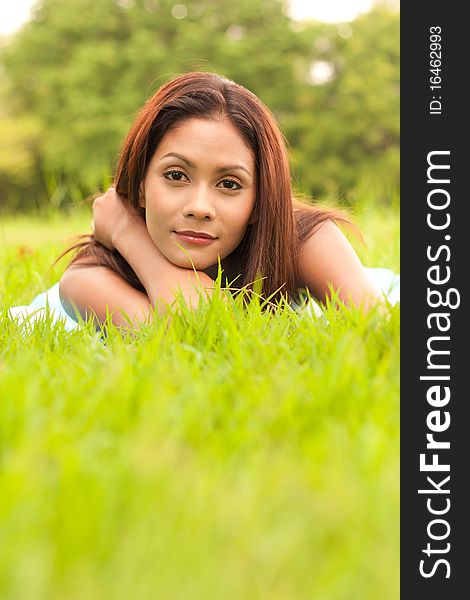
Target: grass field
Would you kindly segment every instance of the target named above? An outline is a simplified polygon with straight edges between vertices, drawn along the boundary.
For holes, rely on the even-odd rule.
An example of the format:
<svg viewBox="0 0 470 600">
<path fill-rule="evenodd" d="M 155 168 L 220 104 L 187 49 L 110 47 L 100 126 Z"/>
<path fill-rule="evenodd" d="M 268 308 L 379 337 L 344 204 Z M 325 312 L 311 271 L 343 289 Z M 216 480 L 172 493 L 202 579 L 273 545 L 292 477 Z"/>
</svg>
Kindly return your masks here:
<svg viewBox="0 0 470 600">
<path fill-rule="evenodd" d="M 59 326 L 39 324 L 27 335 L 5 317 L 0 326 L 0 599 L 5 600 L 105 600 L 389 600 L 399 598 L 399 308 L 391 308 L 385 316 L 372 311 L 367 315 L 331 308 L 318 320 L 286 311 L 275 315 L 263 314 L 255 303 L 247 312 L 215 300 L 194 314 L 182 313 L 167 326 L 162 319 L 132 336 L 110 331 L 105 345 L 91 328 L 67 333 Z M 57 280 L 66 264 L 48 268 L 71 235 L 89 230 L 90 214 L 81 212 L 68 216 L 3 218 L 0 227 L 0 305 L 24 304 Z M 357 215 L 368 246 L 355 245 L 365 264 L 399 269 L 397 211 L 369 209 Z"/>
</svg>

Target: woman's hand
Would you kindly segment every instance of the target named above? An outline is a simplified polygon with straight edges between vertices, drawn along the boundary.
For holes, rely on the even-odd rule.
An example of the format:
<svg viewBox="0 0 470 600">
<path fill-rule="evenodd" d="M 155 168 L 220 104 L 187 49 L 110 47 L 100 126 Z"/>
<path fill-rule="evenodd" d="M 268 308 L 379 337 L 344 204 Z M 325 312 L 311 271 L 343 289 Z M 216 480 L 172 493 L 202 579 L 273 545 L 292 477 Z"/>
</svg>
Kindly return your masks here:
<svg viewBox="0 0 470 600">
<path fill-rule="evenodd" d="M 93 206 L 94 218 L 92 224 L 95 239 L 109 249 L 116 249 L 129 264 L 145 288 L 148 299 L 153 307 L 158 306 L 160 311 L 166 311 L 165 304 L 172 304 L 175 298 L 175 294 L 180 290 L 189 306 L 196 307 L 200 299 L 200 291 L 202 287 L 210 295 L 214 284 L 213 280 L 203 272 L 197 272 L 174 265 L 163 255 L 149 234 L 146 223 L 137 210 L 126 205 L 114 188 L 109 188 L 103 195 L 95 199 Z"/>
<path fill-rule="evenodd" d="M 92 229 L 95 239 L 110 250 L 116 248 L 116 240 L 119 240 L 123 233 L 131 228 L 134 229 L 138 228 L 142 230 L 142 226 L 147 231 L 146 225 L 144 220 L 136 209 L 125 204 L 122 198 L 118 195 L 112 186 L 105 193 L 94 200 L 93 207 L 93 214 Z"/>
</svg>

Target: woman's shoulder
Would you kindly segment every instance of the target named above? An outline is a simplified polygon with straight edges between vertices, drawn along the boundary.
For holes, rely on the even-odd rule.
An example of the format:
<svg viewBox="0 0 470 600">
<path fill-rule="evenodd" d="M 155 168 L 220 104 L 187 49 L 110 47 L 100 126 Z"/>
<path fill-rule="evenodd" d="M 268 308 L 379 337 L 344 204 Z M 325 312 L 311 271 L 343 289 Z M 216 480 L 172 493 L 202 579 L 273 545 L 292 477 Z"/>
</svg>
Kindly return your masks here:
<svg viewBox="0 0 470 600">
<path fill-rule="evenodd" d="M 104 321 L 108 310 L 119 307 L 126 311 L 135 311 L 137 306 L 148 313 L 149 301 L 147 295 L 131 286 L 121 275 L 109 267 L 96 263 L 95 257 L 81 257 L 67 268 L 60 280 L 60 295 L 63 302 L 78 308 L 79 312 L 84 316 L 91 312 L 98 316 L 99 320 Z"/>
<path fill-rule="evenodd" d="M 60 280 L 60 290 L 64 292 L 71 291 L 78 292 L 83 288 L 82 292 L 86 294 L 87 289 L 90 287 L 94 290 L 105 287 L 110 284 L 117 286 L 121 285 L 131 287 L 123 276 L 109 266 L 101 263 L 92 255 L 83 255 L 78 258 L 73 260 L 64 272 Z"/>
<path fill-rule="evenodd" d="M 322 221 L 314 228 L 309 236 L 305 240 L 301 241 L 301 250 L 308 253 L 313 250 L 317 250 L 328 248 L 334 250 L 347 247 L 352 248 L 350 243 L 341 229 L 332 219 L 327 219 Z"/>
<path fill-rule="evenodd" d="M 312 234 L 302 243 L 299 256 L 300 286 L 308 288 L 316 298 L 322 301 L 329 296 L 331 287 L 338 292 L 341 299 L 345 302 L 352 300 L 357 306 L 367 297 L 378 297 L 381 293 L 371 280 L 349 240 L 337 225 L 331 220 L 326 220 L 319 225 Z"/>
</svg>

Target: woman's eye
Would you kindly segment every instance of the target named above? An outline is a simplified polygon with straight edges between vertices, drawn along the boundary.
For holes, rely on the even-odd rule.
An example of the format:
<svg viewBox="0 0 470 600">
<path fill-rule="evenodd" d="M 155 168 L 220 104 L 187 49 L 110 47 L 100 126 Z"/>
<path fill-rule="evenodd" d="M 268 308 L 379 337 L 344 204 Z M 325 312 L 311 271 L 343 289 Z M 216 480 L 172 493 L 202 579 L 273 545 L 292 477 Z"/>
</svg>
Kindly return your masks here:
<svg viewBox="0 0 470 600">
<path fill-rule="evenodd" d="M 242 187 L 237 181 L 229 179 L 225 179 L 220 182 L 222 186 L 224 189 L 233 190 L 238 190 Z"/>
<path fill-rule="evenodd" d="M 181 171 L 174 169 L 173 169 L 163 173 L 164 177 L 171 181 L 177 181 L 179 182 L 188 180 L 187 176 Z"/>
</svg>

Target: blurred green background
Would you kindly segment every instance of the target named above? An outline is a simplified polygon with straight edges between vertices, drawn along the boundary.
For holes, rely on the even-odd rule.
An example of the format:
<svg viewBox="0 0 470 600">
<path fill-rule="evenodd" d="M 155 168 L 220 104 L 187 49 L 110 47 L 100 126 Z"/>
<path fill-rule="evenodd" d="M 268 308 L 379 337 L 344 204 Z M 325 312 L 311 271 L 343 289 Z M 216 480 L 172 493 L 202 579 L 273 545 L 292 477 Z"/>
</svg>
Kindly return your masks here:
<svg viewBox="0 0 470 600">
<path fill-rule="evenodd" d="M 9 212 L 52 205 L 63 208 L 110 183 L 119 146 L 140 106 L 158 87 L 173 75 L 190 70 L 214 70 L 242 84 L 258 95 L 274 112 L 290 144 L 294 186 L 296 190 L 311 197 L 352 205 L 365 190 L 376 190 L 374 203 L 388 204 L 397 193 L 399 173 L 399 15 L 394 2 L 378 2 L 371 11 L 348 23 L 338 24 L 293 20 L 288 14 L 287 3 L 280 0 L 194 0 L 177 3 L 173 0 L 44 0 L 36 4 L 30 21 L 14 34 L 0 39 L 0 211 Z"/>
</svg>

